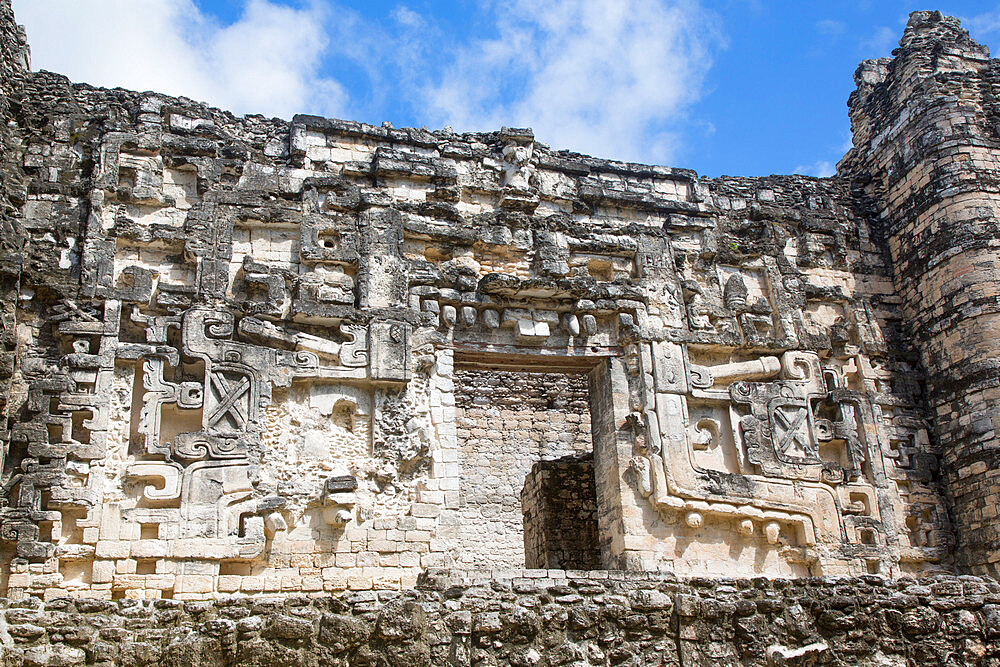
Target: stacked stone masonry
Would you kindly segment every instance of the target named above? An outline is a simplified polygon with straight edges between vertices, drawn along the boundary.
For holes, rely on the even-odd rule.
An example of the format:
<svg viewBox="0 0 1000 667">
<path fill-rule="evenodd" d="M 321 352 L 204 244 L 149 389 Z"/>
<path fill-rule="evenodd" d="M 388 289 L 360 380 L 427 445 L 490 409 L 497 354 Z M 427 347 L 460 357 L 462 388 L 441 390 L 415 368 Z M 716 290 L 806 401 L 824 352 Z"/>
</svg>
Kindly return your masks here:
<svg viewBox="0 0 1000 667">
<path fill-rule="evenodd" d="M 256 596 L 213 601 L 55 599 L 45 602 L 32 598 L 0 607 L 10 645 L 4 665 L 222 666 L 487 665 L 509 666 L 554 665 L 649 667 L 812 665 L 902 666 L 995 665 L 1000 659 L 1000 587 L 995 581 L 972 577 L 944 577 L 921 581 L 903 578 L 890 583 L 880 577 L 805 579 L 791 581 L 714 579 L 682 580 L 640 573 L 527 570 L 489 579 L 429 572 L 420 588 L 406 591 L 363 591 L 313 598 L 302 596 Z"/>
<path fill-rule="evenodd" d="M 229 647 L 245 610 L 251 635 L 266 621 L 250 602 L 193 603 L 232 595 L 346 596 L 328 604 L 364 616 L 358 631 L 378 633 L 378 605 L 407 605 L 429 618 L 467 604 L 408 593 L 429 570 L 452 568 L 506 582 L 543 552 L 602 572 L 667 573 L 683 577 L 769 577 L 794 583 L 717 585 L 719 598 L 827 590 L 814 577 L 856 577 L 831 586 L 906 598 L 863 612 L 892 628 L 868 647 L 919 660 L 923 639 L 904 647 L 908 615 L 931 615 L 971 649 L 996 625 L 993 606 L 936 607 L 948 580 L 929 593 L 905 577 L 997 573 L 1000 546 L 1000 65 L 953 20 L 934 12 L 914 12 L 893 58 L 862 63 L 849 107 L 855 141 L 835 177 L 703 178 L 688 170 L 602 160 L 545 147 L 526 129 L 458 134 L 299 116 L 288 121 L 230 114 L 184 98 L 96 88 L 28 68 L 27 45 L 6 0 L 0 0 L 0 291 L 1 591 L 11 600 L 6 625 L 39 627 L 15 638 L 24 651 L 92 656 L 102 640 L 19 619 L 65 613 L 158 616 Z M 614 633 L 653 632 L 667 653 L 702 635 L 674 606 L 650 622 L 615 603 Z M 322 604 L 289 597 L 273 609 L 310 609 L 307 634 L 261 639 L 276 651 L 312 651 Z M 445 639 L 428 650 L 506 651 L 508 639 Z M 571 588 L 521 607 L 565 617 Z M 521 594 L 499 585 L 472 588 L 483 604 L 505 604 Z M 576 544 L 567 544 L 565 514 L 582 516 Z M 151 643 L 125 630 L 121 637 L 166 652 L 170 633 Z M 767 609 L 745 622 L 781 634 Z M 597 638 L 591 663 L 618 662 Z"/>
<path fill-rule="evenodd" d="M 957 563 L 962 570 L 998 575 L 1000 563 L 1000 264 L 1000 102 L 1000 62 L 990 59 L 988 49 L 972 41 L 956 20 L 933 12 L 915 12 L 893 58 L 864 62 L 855 75 L 858 88 L 849 101 L 855 147 L 844 157 L 840 171 L 853 178 L 859 198 L 866 200 L 888 245 L 902 316 L 910 324 L 914 348 L 919 353 L 926 384 L 925 396 L 941 453 L 943 487 L 956 517 Z"/>
<path fill-rule="evenodd" d="M 0 420 L 6 421 L 8 413 L 6 402 L 8 397 L 8 386 L 14 371 L 16 340 L 16 307 L 21 265 L 20 258 L 25 239 L 20 213 L 25 201 L 25 192 L 22 167 L 17 158 L 15 148 L 18 142 L 15 119 L 23 76 L 29 68 L 27 47 L 24 32 L 16 23 L 8 3 L 0 2 Z M 6 423 L 0 423 L 1 430 Z"/>
<path fill-rule="evenodd" d="M 592 454 L 584 454 L 536 463 L 527 477 L 521 494 L 526 567 L 536 569 L 595 570 L 600 568 L 600 556 L 597 517 L 597 504 Z"/>
</svg>

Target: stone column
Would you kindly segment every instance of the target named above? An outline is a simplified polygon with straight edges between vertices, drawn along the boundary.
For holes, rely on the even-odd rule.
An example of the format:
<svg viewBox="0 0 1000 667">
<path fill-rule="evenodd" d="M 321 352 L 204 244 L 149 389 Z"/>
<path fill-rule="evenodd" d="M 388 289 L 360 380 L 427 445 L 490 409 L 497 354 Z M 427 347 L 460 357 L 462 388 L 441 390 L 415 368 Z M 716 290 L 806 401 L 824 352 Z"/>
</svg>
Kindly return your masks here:
<svg viewBox="0 0 1000 667">
<path fill-rule="evenodd" d="M 865 61 L 854 74 L 858 88 L 848 101 L 855 145 L 840 165 L 872 207 L 887 246 L 904 317 L 900 338 L 913 344 L 927 373 L 927 399 L 942 457 L 942 485 L 953 506 L 957 534 L 956 563 L 961 571 L 1000 575 L 1000 283 L 1000 62 L 990 60 L 988 50 L 970 39 L 957 20 L 934 12 L 913 12 L 894 58 Z"/>
</svg>

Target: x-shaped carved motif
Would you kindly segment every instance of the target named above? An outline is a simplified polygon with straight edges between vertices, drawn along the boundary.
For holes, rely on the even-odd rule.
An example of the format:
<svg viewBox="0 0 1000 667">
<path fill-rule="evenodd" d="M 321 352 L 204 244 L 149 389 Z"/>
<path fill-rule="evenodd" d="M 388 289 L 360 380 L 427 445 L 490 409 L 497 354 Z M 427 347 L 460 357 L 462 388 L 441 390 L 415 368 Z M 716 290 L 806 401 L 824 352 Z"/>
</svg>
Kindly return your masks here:
<svg viewBox="0 0 1000 667">
<path fill-rule="evenodd" d="M 776 446 L 778 454 L 785 454 L 796 443 L 807 456 L 816 456 L 816 453 L 809 439 L 808 434 L 801 433 L 800 428 L 808 416 L 808 410 L 806 406 L 783 405 L 774 409 L 773 415 L 776 426 L 776 431 L 784 430 Z M 782 408 L 794 408 L 795 412 L 791 422 Z"/>
<path fill-rule="evenodd" d="M 219 373 L 210 375 L 211 386 L 220 399 L 208 417 L 207 424 L 210 427 L 217 425 L 227 415 L 231 416 L 237 423 L 237 428 L 243 429 L 248 421 L 248 416 L 239 400 L 249 391 L 251 384 L 250 379 L 244 376 L 235 386 L 231 385 L 224 375 Z"/>
</svg>

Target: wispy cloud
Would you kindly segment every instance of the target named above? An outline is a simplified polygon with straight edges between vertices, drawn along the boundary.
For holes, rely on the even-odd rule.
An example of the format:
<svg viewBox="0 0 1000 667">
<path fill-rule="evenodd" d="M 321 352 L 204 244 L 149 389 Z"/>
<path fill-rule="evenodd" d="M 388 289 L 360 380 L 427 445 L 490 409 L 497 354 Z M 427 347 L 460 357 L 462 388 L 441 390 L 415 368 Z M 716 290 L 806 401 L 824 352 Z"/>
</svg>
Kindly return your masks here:
<svg viewBox="0 0 1000 667">
<path fill-rule="evenodd" d="M 18 19 L 27 25 L 35 66 L 62 72 L 77 81 L 188 96 L 240 113 L 263 113 L 287 118 L 298 112 L 380 121 L 389 113 L 409 113 L 418 124 L 462 130 L 492 130 L 504 126 L 532 126 L 538 139 L 552 146 L 614 158 L 669 163 L 682 141 L 682 131 L 699 122 L 685 117 L 690 105 L 700 97 L 713 56 L 724 45 L 718 16 L 693 0 L 475 0 L 479 11 L 461 31 L 402 2 L 381 16 L 357 11 L 339 0 L 304 0 L 300 9 L 273 0 L 241 0 L 242 14 L 227 26 L 188 0 L 13 0 Z"/>
<path fill-rule="evenodd" d="M 842 133 L 843 140 L 839 147 L 839 150 L 841 153 L 845 153 L 850 150 L 854 147 L 853 140 L 853 136 L 849 128 Z"/>
<path fill-rule="evenodd" d="M 557 148 L 566 148 L 617 158 L 650 161 L 668 161 L 678 141 L 674 123 L 681 118 L 688 104 L 698 99 L 714 51 L 721 43 L 715 16 L 690 0 L 558 0 L 546 3 L 523 0 L 510 0 L 495 5 L 497 36 L 456 48 L 454 65 L 424 90 L 428 107 L 440 123 L 453 125 L 457 129 L 490 129 L 502 126 L 532 126 L 538 139 Z"/>
<path fill-rule="evenodd" d="M 425 26 L 427 22 L 420 14 L 404 5 L 399 5 L 393 9 L 390 15 L 396 22 L 402 26 L 414 28 L 421 28 Z"/>
<path fill-rule="evenodd" d="M 324 26 L 327 7 L 318 1 L 300 10 L 264 0 L 248 0 L 238 21 L 224 27 L 200 11 L 191 0 L 13 0 L 17 19 L 25 24 L 32 49 L 32 67 L 60 71 L 76 81 L 189 96 L 240 113 L 260 113 L 288 118 L 298 112 L 338 115 L 344 108 L 346 93 L 336 81 L 320 73 L 321 55 L 329 42 Z"/>
<path fill-rule="evenodd" d="M 845 22 L 839 20 L 826 19 L 816 22 L 815 27 L 819 33 L 832 37 L 837 37 L 843 34 L 847 30 L 847 26 Z"/>
<path fill-rule="evenodd" d="M 792 173 L 823 178 L 834 176 L 836 173 L 836 167 L 831 161 L 821 160 L 809 165 L 800 165 L 795 167 Z"/>
<path fill-rule="evenodd" d="M 975 35 L 982 36 L 1000 32 L 1000 5 L 994 9 L 969 18 L 962 18 L 963 26 Z"/>
<path fill-rule="evenodd" d="M 863 38 L 859 41 L 859 48 L 863 56 L 867 58 L 882 57 L 886 57 L 890 55 L 892 50 L 898 45 L 900 31 L 886 26 L 877 29 L 867 37 Z"/>
</svg>

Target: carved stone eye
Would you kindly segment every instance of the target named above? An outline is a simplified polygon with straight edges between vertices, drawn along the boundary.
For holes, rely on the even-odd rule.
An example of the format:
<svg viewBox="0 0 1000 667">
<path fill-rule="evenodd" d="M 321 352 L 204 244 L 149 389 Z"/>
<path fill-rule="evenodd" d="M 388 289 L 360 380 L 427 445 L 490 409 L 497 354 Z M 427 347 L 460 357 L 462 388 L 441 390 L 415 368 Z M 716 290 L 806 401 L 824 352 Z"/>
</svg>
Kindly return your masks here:
<svg viewBox="0 0 1000 667">
<path fill-rule="evenodd" d="M 733 383 L 730 387 L 730 392 L 733 397 L 749 397 L 751 392 L 750 384 L 745 381 L 739 381 Z"/>
</svg>

